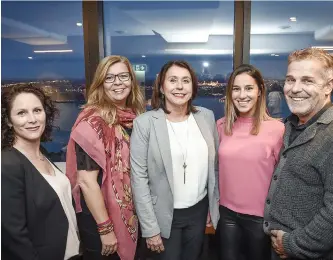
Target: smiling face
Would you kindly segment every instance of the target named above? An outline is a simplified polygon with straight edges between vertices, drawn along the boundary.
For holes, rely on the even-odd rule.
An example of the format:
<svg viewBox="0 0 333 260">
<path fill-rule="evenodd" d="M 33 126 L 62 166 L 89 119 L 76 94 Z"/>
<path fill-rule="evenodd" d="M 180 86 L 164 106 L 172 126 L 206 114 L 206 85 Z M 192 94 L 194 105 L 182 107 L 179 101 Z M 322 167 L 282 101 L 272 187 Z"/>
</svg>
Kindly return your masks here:
<svg viewBox="0 0 333 260">
<path fill-rule="evenodd" d="M 325 104 L 329 101 L 329 96 L 332 89 L 332 84 L 329 84 L 325 75 L 325 71 L 320 62 L 315 59 L 307 59 L 309 60 L 294 61 L 289 64 L 284 87 L 284 92 L 290 111 L 294 114 L 298 116 L 301 124 L 306 122 L 322 109 Z"/>
<path fill-rule="evenodd" d="M 126 65 L 122 62 L 118 62 L 110 66 L 107 72 L 106 77 L 103 84 L 105 93 L 111 100 L 114 104 L 120 107 L 126 107 L 126 101 L 131 91 L 132 81 L 129 71 Z"/>
<path fill-rule="evenodd" d="M 252 117 L 254 114 L 256 109 L 256 105 L 258 101 L 258 98 L 260 94 L 260 91 L 255 79 L 246 73 L 241 73 L 235 77 L 232 89 L 232 101 L 238 112 L 241 117 Z"/>
<path fill-rule="evenodd" d="M 45 129 L 46 121 L 46 114 L 42 104 L 39 98 L 35 95 L 31 93 L 22 93 L 17 95 L 15 99 L 13 100 L 10 112 L 10 123 L 7 124 L 14 129 L 17 143 L 23 140 L 31 142 L 39 141 Z"/>
<path fill-rule="evenodd" d="M 174 65 L 168 69 L 166 73 L 164 82 L 163 82 L 161 91 L 165 96 L 165 103 L 167 110 L 171 110 L 174 108 L 187 106 L 190 99 L 191 99 L 193 91 L 193 87 L 192 80 L 190 72 L 187 69 Z"/>
</svg>

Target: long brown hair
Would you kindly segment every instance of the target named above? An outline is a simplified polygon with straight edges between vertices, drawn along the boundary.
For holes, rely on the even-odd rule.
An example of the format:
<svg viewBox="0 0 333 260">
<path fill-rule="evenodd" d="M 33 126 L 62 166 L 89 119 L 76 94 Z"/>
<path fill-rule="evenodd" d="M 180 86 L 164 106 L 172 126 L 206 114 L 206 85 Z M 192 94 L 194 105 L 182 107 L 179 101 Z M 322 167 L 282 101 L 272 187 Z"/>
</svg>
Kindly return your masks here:
<svg viewBox="0 0 333 260">
<path fill-rule="evenodd" d="M 95 73 L 93 81 L 89 89 L 87 96 L 87 102 L 84 108 L 97 108 L 100 112 L 103 119 L 109 124 L 114 124 L 116 120 L 116 106 L 106 94 L 103 85 L 108 71 L 111 66 L 117 63 L 121 62 L 125 64 L 130 74 L 131 80 L 131 92 L 127 98 L 126 105 L 129 108 L 133 109 L 134 113 L 138 115 L 144 111 L 144 99 L 140 89 L 137 83 L 136 77 L 133 69 L 129 61 L 126 57 L 112 55 L 114 56 L 108 56 L 102 59 L 99 64 Z"/>
<path fill-rule="evenodd" d="M 254 119 L 251 131 L 250 133 L 253 135 L 257 135 L 259 133 L 261 122 L 263 121 L 273 119 L 269 115 L 267 111 L 266 102 L 266 90 L 263 78 L 259 70 L 253 66 L 248 64 L 243 64 L 234 70 L 230 77 L 228 82 L 226 91 L 225 112 L 225 119 L 224 130 L 226 135 L 232 135 L 232 131 L 233 125 L 239 115 L 239 113 L 236 108 L 233 102 L 232 97 L 232 92 L 234 83 L 236 76 L 241 75 L 239 74 L 245 73 L 252 77 L 256 82 L 259 89 L 260 96 L 258 98 L 254 115 Z"/>
<path fill-rule="evenodd" d="M 197 94 L 198 88 L 198 81 L 195 73 L 191 66 L 185 61 L 180 61 L 178 60 L 174 61 L 170 61 L 165 64 L 164 65 L 161 69 L 161 70 L 156 79 L 153 86 L 153 91 L 151 104 L 153 109 L 158 110 L 156 109 L 162 108 L 167 115 L 171 112 L 167 110 L 164 96 L 161 91 L 161 87 L 164 83 L 167 71 L 173 66 L 184 68 L 188 70 L 191 76 L 192 84 L 192 96 L 190 100 L 188 102 L 187 113 L 188 115 L 191 111 L 193 113 L 197 112 L 197 109 L 192 104 L 192 102 L 195 98 Z"/>
</svg>

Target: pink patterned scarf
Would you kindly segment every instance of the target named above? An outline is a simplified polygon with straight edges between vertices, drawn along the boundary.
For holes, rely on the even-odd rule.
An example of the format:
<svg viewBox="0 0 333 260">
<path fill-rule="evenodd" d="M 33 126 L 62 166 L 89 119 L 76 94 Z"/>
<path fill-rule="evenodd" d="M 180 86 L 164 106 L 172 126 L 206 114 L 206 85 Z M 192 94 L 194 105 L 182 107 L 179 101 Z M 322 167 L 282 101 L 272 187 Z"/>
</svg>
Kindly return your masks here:
<svg viewBox="0 0 333 260">
<path fill-rule="evenodd" d="M 73 127 L 67 148 L 66 169 L 66 173 L 71 183 L 73 196 L 76 204 L 76 212 L 82 212 L 80 201 L 80 189 L 77 183 L 77 164 L 75 148 L 75 142 L 101 167 L 103 174 L 101 189 L 109 216 L 114 224 L 114 229 L 118 242 L 118 248 L 117 252 L 122 260 L 133 260 L 135 255 L 138 232 L 138 223 L 132 199 L 132 193 L 130 183 L 129 137 L 123 127 L 132 128 L 133 120 L 136 117 L 132 110 L 117 110 L 117 120 L 116 124 L 109 126 L 102 118 L 96 110 L 90 109 L 84 109 L 80 114 Z"/>
</svg>

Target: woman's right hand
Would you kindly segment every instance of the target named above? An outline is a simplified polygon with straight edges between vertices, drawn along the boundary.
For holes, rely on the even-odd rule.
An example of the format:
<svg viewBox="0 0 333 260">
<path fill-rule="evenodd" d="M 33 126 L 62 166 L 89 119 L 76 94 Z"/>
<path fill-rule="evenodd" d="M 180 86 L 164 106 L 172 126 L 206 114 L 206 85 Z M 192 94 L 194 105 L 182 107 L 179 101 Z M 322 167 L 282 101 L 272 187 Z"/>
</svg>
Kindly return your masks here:
<svg viewBox="0 0 333 260">
<path fill-rule="evenodd" d="M 116 236 L 114 232 L 110 232 L 110 233 L 104 235 L 100 235 L 102 245 L 102 249 L 101 254 L 107 256 L 116 252 L 117 251 L 117 247 L 118 243 Z"/>
<path fill-rule="evenodd" d="M 159 253 L 164 251 L 165 250 L 162 239 L 160 235 L 160 234 L 157 235 L 153 237 L 147 238 L 146 239 L 147 248 L 151 250 Z"/>
</svg>

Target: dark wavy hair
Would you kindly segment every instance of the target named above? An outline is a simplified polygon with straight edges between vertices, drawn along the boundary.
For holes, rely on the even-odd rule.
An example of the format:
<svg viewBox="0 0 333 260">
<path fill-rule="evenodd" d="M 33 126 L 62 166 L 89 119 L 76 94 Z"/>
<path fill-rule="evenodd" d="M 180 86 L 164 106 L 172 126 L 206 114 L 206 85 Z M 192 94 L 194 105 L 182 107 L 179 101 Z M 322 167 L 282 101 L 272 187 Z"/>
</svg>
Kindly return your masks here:
<svg viewBox="0 0 333 260">
<path fill-rule="evenodd" d="M 53 127 L 53 123 L 55 118 L 59 112 L 55 105 L 49 96 L 47 96 L 41 88 L 28 84 L 26 85 L 14 86 L 7 90 L 3 88 L 1 98 L 1 149 L 14 146 L 15 140 L 15 133 L 12 127 L 7 124 L 11 122 L 10 117 L 10 113 L 14 99 L 20 94 L 25 93 L 30 93 L 35 95 L 41 102 L 45 111 L 46 115 L 46 122 L 45 129 L 41 137 L 41 142 L 47 141 L 51 141 L 51 135 Z"/>
<path fill-rule="evenodd" d="M 163 109 L 165 113 L 169 114 L 171 112 L 166 109 L 165 101 L 163 95 L 161 91 L 161 87 L 164 83 L 167 71 L 173 66 L 184 68 L 188 70 L 191 76 L 192 84 L 192 96 L 190 100 L 188 102 L 187 115 L 191 112 L 193 113 L 197 112 L 197 109 L 192 104 L 192 102 L 195 98 L 197 94 L 198 90 L 198 81 L 195 72 L 189 64 L 185 61 L 180 60 L 176 60 L 174 61 L 170 61 L 165 64 L 162 68 L 155 81 L 153 87 L 152 102 L 151 100 L 152 108 L 155 110 L 161 108 Z"/>
</svg>

